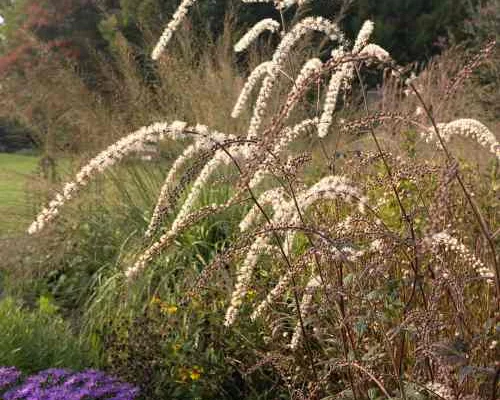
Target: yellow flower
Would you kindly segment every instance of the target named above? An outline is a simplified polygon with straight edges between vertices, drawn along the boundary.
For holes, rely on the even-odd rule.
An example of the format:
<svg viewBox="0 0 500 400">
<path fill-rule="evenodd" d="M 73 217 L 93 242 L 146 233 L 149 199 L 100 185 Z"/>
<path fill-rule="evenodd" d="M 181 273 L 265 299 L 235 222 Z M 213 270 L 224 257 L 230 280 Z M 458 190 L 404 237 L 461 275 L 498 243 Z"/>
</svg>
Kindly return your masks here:
<svg viewBox="0 0 500 400">
<path fill-rule="evenodd" d="M 189 375 L 192 381 L 195 381 L 199 380 L 203 371 L 203 369 L 197 366 L 195 366 L 190 370 L 190 374 Z"/>
<path fill-rule="evenodd" d="M 166 314 L 171 315 L 176 313 L 178 309 L 177 306 L 163 303 L 162 305 L 161 303 L 161 311 Z"/>
<path fill-rule="evenodd" d="M 162 302 L 160 298 L 158 296 L 154 295 L 151 299 L 150 304 L 153 305 L 161 304 Z"/>
<path fill-rule="evenodd" d="M 253 300 L 256 296 L 256 291 L 251 289 L 252 290 L 248 290 L 246 296 L 248 300 Z"/>
</svg>

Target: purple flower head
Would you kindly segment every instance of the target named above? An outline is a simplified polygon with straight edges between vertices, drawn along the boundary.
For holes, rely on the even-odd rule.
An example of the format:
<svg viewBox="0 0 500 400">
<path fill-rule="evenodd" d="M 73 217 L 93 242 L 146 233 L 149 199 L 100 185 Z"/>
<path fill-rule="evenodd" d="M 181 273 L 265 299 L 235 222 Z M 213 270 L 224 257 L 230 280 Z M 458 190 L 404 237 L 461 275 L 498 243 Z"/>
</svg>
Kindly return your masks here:
<svg viewBox="0 0 500 400">
<path fill-rule="evenodd" d="M 49 369 L 34 375 L 26 379 L 22 385 L 12 388 L 3 395 L 3 400 L 109 400 L 113 399 L 118 400 L 135 400 L 139 394 L 139 389 L 127 383 L 120 382 L 117 378 L 107 375 L 101 371 L 93 370 L 88 370 L 76 373 L 63 369 Z M 18 374 L 16 380 L 20 378 Z"/>
<path fill-rule="evenodd" d="M 0 367 L 0 391 L 2 391 L 6 389 L 10 386 L 16 383 L 19 379 L 21 375 L 21 372 L 19 371 L 14 367 Z"/>
</svg>

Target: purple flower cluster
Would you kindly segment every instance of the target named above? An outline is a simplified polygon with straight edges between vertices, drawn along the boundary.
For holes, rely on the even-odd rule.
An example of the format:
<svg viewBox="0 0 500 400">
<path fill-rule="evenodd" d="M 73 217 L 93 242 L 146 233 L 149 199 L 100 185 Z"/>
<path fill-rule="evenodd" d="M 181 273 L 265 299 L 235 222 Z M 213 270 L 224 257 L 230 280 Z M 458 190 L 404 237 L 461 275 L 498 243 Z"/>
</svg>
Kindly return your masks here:
<svg viewBox="0 0 500 400">
<path fill-rule="evenodd" d="M 8 368 L 2 367 L 0 370 L 0 395 L 2 400 L 116 400 L 135 400 L 139 394 L 139 389 L 127 383 L 120 382 L 115 378 L 107 375 L 102 372 L 94 370 L 88 370 L 81 372 L 74 372 L 64 369 L 49 369 L 28 377 L 22 385 L 11 387 L 11 386 L 18 381 L 21 373 L 14 368 Z M 1 396 L 2 392 L 10 387 L 11 388 Z"/>
<path fill-rule="evenodd" d="M 0 367 L 0 393 L 8 388 L 14 384 L 18 381 L 21 375 L 21 372 L 19 371 L 14 367 Z"/>
</svg>

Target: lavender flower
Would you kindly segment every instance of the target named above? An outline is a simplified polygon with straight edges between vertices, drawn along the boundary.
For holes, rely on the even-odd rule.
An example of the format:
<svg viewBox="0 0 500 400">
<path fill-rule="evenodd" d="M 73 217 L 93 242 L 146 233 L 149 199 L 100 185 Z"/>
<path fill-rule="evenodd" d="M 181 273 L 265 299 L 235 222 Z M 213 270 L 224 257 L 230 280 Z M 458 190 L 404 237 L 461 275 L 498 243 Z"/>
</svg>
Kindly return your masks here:
<svg viewBox="0 0 500 400">
<path fill-rule="evenodd" d="M 114 377 L 107 375 L 101 371 L 91 370 L 76 373 L 65 369 L 48 369 L 32 376 L 28 377 L 22 385 L 14 387 L 4 393 L 2 398 L 5 400 L 81 400 L 100 399 L 131 400 L 136 399 L 139 393 L 139 389 L 127 383 L 121 382 Z M 0 391 L 17 382 L 21 374 L 14 368 L 0 368 Z M 4 385 L 4 381 L 9 382 Z"/>
<path fill-rule="evenodd" d="M 4 390 L 18 381 L 21 375 L 21 372 L 16 369 L 15 367 L 0 367 L 0 391 Z"/>
</svg>

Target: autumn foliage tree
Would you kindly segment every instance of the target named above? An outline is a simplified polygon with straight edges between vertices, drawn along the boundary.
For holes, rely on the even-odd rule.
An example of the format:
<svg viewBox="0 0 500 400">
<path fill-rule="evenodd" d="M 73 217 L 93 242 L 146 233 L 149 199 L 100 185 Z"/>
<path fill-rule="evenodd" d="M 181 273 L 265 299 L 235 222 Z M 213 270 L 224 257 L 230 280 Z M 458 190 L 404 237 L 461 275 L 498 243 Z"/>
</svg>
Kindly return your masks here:
<svg viewBox="0 0 500 400">
<path fill-rule="evenodd" d="M 72 129 L 69 116 L 70 107 L 74 105 L 75 100 L 70 100 L 70 95 L 74 96 L 76 90 L 81 95 L 75 99 L 82 99 L 83 92 L 90 96 L 89 85 L 93 80 L 88 78 L 95 75 L 95 52 L 106 45 L 97 28 L 100 16 L 98 9 L 92 0 L 23 0 L 19 1 L 3 1 L 0 5 L 0 13 L 6 21 L 1 28 L 2 40 L 0 44 L 0 75 L 2 79 L 2 118 L 8 127 L 10 121 L 19 121 L 30 131 L 30 135 L 44 151 L 47 157 L 52 157 L 55 151 L 69 147 L 75 138 L 67 134 Z"/>
</svg>

